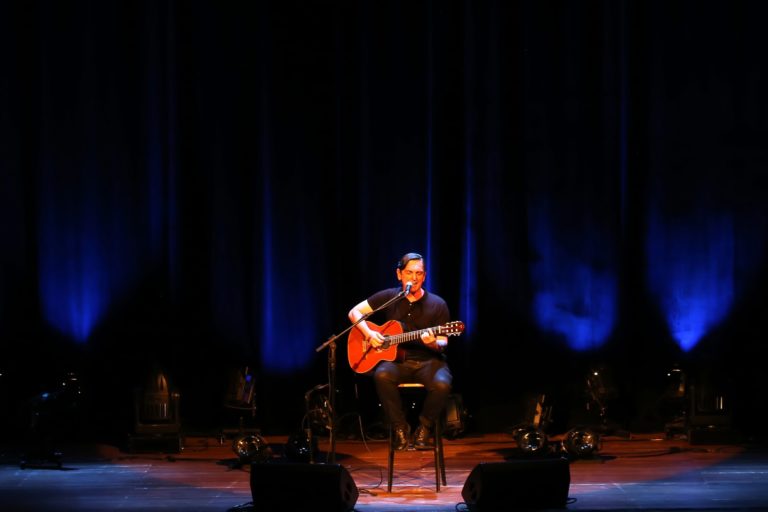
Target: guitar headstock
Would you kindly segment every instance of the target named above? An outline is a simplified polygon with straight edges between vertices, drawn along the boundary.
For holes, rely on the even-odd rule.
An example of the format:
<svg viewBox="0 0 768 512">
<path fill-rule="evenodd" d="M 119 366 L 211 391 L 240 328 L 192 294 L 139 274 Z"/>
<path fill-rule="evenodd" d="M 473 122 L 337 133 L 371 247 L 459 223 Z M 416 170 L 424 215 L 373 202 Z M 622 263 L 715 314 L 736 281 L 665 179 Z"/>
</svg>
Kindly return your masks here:
<svg viewBox="0 0 768 512">
<path fill-rule="evenodd" d="M 464 331 L 465 327 L 463 322 L 459 321 L 452 321 L 443 325 L 438 328 L 438 334 L 452 336 L 460 335 Z"/>
</svg>

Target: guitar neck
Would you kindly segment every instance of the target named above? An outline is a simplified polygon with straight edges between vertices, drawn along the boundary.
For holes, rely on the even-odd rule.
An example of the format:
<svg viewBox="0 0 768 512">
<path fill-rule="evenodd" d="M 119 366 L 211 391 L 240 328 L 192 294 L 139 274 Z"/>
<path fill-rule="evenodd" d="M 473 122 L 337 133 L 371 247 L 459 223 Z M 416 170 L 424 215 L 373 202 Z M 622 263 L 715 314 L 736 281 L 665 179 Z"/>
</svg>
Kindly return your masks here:
<svg viewBox="0 0 768 512">
<path fill-rule="evenodd" d="M 393 335 L 386 336 L 386 342 L 390 345 L 396 345 L 402 343 L 416 340 L 420 339 L 422 334 L 430 329 L 432 329 L 435 335 L 440 335 L 440 327 L 433 327 L 424 329 Z"/>
</svg>

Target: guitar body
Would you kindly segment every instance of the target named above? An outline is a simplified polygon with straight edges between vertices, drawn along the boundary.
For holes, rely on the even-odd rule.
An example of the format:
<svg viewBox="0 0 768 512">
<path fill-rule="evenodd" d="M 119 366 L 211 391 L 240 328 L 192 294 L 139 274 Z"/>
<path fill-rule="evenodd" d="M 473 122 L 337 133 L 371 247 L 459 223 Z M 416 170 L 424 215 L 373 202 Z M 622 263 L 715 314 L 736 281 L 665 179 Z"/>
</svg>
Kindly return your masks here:
<svg viewBox="0 0 768 512">
<path fill-rule="evenodd" d="M 377 349 L 364 339 L 362 333 L 357 329 L 351 330 L 348 339 L 348 358 L 351 368 L 357 373 L 366 373 L 375 367 L 377 363 L 383 360 L 394 361 L 397 356 L 397 345 L 406 342 L 419 340 L 423 333 L 431 330 L 435 336 L 453 336 L 461 334 L 464 329 L 464 324 L 459 321 L 453 321 L 443 325 L 404 333 L 401 324 L 395 320 L 390 320 L 381 327 L 371 322 L 366 322 L 369 328 L 383 335 L 385 339 L 382 346 Z"/>
<path fill-rule="evenodd" d="M 363 336 L 359 329 L 355 328 L 349 333 L 347 350 L 350 367 L 357 373 L 366 373 L 375 367 L 377 363 L 383 360 L 390 361 L 394 361 L 397 356 L 397 345 L 391 345 L 385 349 L 386 344 L 377 349 L 373 348 L 370 343 L 363 339 Z M 403 333 L 401 325 L 397 320 L 390 320 L 382 326 L 366 321 L 366 323 L 370 329 L 385 335 L 395 335 Z"/>
</svg>

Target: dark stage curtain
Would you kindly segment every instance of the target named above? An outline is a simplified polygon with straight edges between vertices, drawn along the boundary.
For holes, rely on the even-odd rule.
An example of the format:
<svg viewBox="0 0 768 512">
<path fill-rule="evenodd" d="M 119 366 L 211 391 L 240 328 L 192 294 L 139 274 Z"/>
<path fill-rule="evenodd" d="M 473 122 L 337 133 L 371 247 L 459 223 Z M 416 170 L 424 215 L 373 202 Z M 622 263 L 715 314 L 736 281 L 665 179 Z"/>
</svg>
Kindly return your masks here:
<svg viewBox="0 0 768 512">
<path fill-rule="evenodd" d="M 764 388 L 759 361 L 765 356 L 761 319 L 766 315 L 766 116 L 765 2 L 497 1 L 222 2 L 148 1 L 4 2 L 0 7 L 0 148 L 0 241 L 0 341 L 14 352 L 11 377 L 31 390 L 71 368 L 84 372 L 105 401 L 130 388 L 142 369 L 159 362 L 178 381 L 186 417 L 202 421 L 216 408 L 227 370 L 244 364 L 256 369 L 261 420 L 266 424 L 299 425 L 305 391 L 327 380 L 327 352 L 314 349 L 346 327 L 349 308 L 379 288 L 395 285 L 394 263 L 406 251 L 422 252 L 427 257 L 429 289 L 443 296 L 467 329 L 448 349 L 457 387 L 481 428 L 498 428 L 515 420 L 514 403 L 528 393 L 548 393 L 563 424 L 584 404 L 584 379 L 593 366 L 611 369 L 619 399 L 610 412 L 632 426 L 662 420 L 657 410 L 671 366 L 708 376 L 745 412 L 766 399 L 745 391 Z M 341 337 L 337 356 L 340 393 L 346 399 L 361 379 L 350 374 Z M 356 408 L 353 397 L 340 407 Z"/>
</svg>

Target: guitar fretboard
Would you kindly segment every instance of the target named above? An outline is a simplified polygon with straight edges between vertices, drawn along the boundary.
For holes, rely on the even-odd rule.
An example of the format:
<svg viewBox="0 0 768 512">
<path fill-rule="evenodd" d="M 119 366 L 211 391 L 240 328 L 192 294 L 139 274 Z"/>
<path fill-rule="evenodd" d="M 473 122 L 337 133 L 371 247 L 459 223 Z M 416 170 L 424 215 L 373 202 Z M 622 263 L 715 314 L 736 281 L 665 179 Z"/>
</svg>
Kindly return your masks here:
<svg viewBox="0 0 768 512">
<path fill-rule="evenodd" d="M 420 339 L 421 335 L 431 329 L 435 335 L 439 335 L 443 334 L 443 330 L 441 326 L 438 326 L 430 328 L 407 332 L 401 334 L 385 336 L 385 345 L 389 346 Z"/>
</svg>

